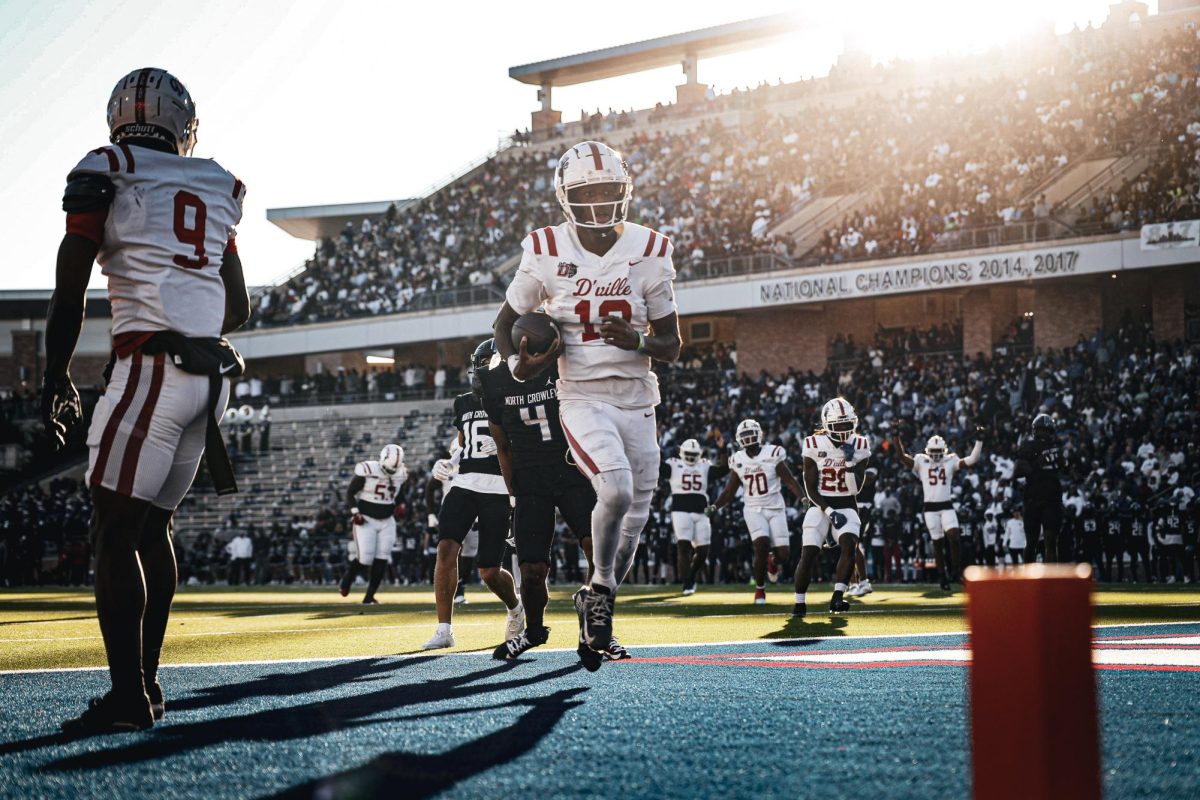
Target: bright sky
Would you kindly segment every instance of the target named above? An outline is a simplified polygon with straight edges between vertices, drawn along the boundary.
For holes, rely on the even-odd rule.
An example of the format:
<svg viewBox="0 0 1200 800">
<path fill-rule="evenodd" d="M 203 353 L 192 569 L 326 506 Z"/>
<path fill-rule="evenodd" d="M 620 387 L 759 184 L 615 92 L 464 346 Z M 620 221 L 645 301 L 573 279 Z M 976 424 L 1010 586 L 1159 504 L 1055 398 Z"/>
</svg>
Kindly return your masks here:
<svg viewBox="0 0 1200 800">
<path fill-rule="evenodd" d="M 506 77 L 510 66 L 799 8 L 811 16 L 812 29 L 765 49 L 700 62 L 699 79 L 723 91 L 759 81 L 824 75 L 849 40 L 879 61 L 975 51 L 1018 37 L 1040 19 L 1061 31 L 1104 20 L 1110 0 L 1010 0 L 990 6 L 953 0 L 865 0 L 825 4 L 754 0 L 731 3 L 664 2 L 583 6 L 556 1 L 411 3 L 350 0 L 206 0 L 202 4 L 175 0 L 0 0 L 0 216 L 7 252 L 0 273 L 0 289 L 52 287 L 54 258 L 63 227 L 60 203 L 65 174 L 86 152 L 108 141 L 104 110 L 112 87 L 127 71 L 144 66 L 163 66 L 185 82 L 196 101 L 201 122 L 195 155 L 214 158 L 245 181 L 249 191 L 238 245 L 250 284 L 265 283 L 300 264 L 312 251 L 312 243 L 291 237 L 265 220 L 266 208 L 409 197 L 492 149 L 502 134 L 528 125 L 537 90 Z M 582 109 L 643 108 L 672 99 L 682 72 L 671 68 L 555 90 L 554 105 L 572 122 Z M 103 285 L 97 268 L 92 285 Z"/>
</svg>

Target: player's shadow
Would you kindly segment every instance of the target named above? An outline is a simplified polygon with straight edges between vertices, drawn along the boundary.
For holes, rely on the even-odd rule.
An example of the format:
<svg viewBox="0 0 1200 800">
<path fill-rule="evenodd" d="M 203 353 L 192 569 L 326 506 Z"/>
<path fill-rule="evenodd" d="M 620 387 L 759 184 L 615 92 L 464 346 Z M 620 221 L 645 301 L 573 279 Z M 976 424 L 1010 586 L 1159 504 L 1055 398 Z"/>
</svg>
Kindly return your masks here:
<svg viewBox="0 0 1200 800">
<path fill-rule="evenodd" d="M 804 640 L 815 637 L 845 636 L 848 621 L 844 616 L 827 617 L 816 615 L 811 615 L 803 618 L 789 618 L 781 629 L 765 634 L 759 638 L 771 640 Z"/>
<path fill-rule="evenodd" d="M 234 716 L 222 716 L 189 723 L 168 724 L 124 747 L 81 753 L 55 760 L 41 768 L 47 772 L 92 769 L 164 758 L 222 743 L 243 741 L 278 742 L 309 738 L 333 731 L 379 724 L 376 717 L 387 711 L 434 702 L 444 702 L 533 686 L 570 675 L 582 667 L 576 664 L 525 677 L 488 681 L 504 676 L 516 667 L 516 663 L 504 663 L 460 675 L 414 683 L 389 686 L 368 692 L 281 708 L 254 711 Z"/>
<path fill-rule="evenodd" d="M 514 760 L 533 750 L 542 739 L 550 733 L 569 710 L 583 703 L 575 697 L 588 689 L 580 687 L 559 691 L 540 698 L 527 698 L 493 707 L 471 707 L 400 718 L 405 720 L 520 706 L 530 706 L 528 710 L 510 725 L 439 754 L 392 752 L 381 754 L 362 766 L 292 787 L 273 796 L 293 800 L 309 800 L 314 797 L 395 798 L 424 798 L 440 793 L 473 776 Z"/>
</svg>

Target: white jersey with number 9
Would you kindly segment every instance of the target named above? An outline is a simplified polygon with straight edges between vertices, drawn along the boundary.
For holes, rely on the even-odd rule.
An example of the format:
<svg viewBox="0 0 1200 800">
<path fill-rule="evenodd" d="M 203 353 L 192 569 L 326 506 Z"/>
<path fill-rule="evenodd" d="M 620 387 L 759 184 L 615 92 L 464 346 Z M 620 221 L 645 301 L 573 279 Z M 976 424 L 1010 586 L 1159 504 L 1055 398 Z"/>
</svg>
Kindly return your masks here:
<svg viewBox="0 0 1200 800">
<path fill-rule="evenodd" d="M 171 330 L 193 337 L 219 337 L 225 310 L 225 290 L 220 274 L 225 252 L 231 247 L 241 215 L 245 189 L 241 181 L 212 160 L 182 156 L 125 143 L 97 148 L 81 160 L 68 177 L 89 173 L 108 177 L 116 190 L 104 224 L 97 260 L 108 279 L 114 334 Z"/>
</svg>

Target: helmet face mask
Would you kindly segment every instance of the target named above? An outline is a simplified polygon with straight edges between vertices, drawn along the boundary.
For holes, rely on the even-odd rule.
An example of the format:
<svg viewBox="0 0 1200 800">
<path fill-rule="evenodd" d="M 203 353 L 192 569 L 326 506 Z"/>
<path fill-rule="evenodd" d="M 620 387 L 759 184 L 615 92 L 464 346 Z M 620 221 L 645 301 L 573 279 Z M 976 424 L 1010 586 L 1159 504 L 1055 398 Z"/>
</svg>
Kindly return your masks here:
<svg viewBox="0 0 1200 800">
<path fill-rule="evenodd" d="M 699 462 L 702 454 L 702 448 L 696 439 L 687 439 L 680 447 L 679 454 L 682 461 L 686 464 L 693 465 Z"/>
<path fill-rule="evenodd" d="M 1040 413 L 1034 417 L 1031 427 L 1035 438 L 1046 440 L 1054 438 L 1055 433 L 1055 423 L 1053 419 L 1050 415 L 1044 413 Z"/>
<path fill-rule="evenodd" d="M 389 475 L 394 474 L 398 471 L 403 464 L 404 460 L 404 452 L 402 447 L 396 444 L 388 444 L 382 450 L 379 457 L 380 468 Z"/>
<path fill-rule="evenodd" d="M 555 194 L 566 219 L 578 227 L 605 231 L 626 221 L 632 191 L 632 182 L 625 164 L 618 153 L 603 143 L 586 141 L 570 147 L 560 158 L 554 173 Z"/>
<path fill-rule="evenodd" d="M 141 68 L 133 71 L 120 80 L 114 88 L 108 103 L 107 116 L 111 142 L 115 143 L 132 138 L 151 139 L 169 144 L 179 156 L 190 156 L 197 141 L 198 121 L 194 102 L 185 86 L 167 71 L 156 68 Z"/>
<path fill-rule="evenodd" d="M 763 433 L 761 427 L 755 420 L 748 419 L 743 421 L 739 424 L 735 434 L 735 439 L 739 447 L 746 449 L 761 445 L 763 438 Z"/>
<path fill-rule="evenodd" d="M 839 397 L 827 402 L 822 409 L 821 420 L 826 434 L 834 443 L 847 443 L 857 430 L 858 418 L 851 404 L 847 401 Z"/>
<path fill-rule="evenodd" d="M 483 396 L 483 385 L 481 375 L 481 371 L 489 369 L 492 361 L 497 352 L 495 346 L 494 338 L 489 338 L 480 343 L 473 353 L 468 371 L 472 392 L 478 396 Z"/>
</svg>

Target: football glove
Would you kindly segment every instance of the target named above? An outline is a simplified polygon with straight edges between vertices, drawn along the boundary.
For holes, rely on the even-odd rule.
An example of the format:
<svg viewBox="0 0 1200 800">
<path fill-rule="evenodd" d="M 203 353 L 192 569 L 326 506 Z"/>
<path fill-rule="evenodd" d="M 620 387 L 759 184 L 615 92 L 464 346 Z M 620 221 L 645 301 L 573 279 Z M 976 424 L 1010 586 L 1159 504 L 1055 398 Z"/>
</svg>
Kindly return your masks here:
<svg viewBox="0 0 1200 800">
<path fill-rule="evenodd" d="M 848 520 L 845 514 L 837 509 L 827 508 L 826 512 L 835 530 L 839 530 L 845 526 Z"/>
<path fill-rule="evenodd" d="M 987 434 L 987 430 L 986 426 L 982 425 L 975 425 L 975 435 L 978 440 L 982 441 L 986 438 Z"/>
<path fill-rule="evenodd" d="M 352 520 L 352 524 L 356 526 L 360 526 L 365 524 L 366 520 L 357 507 L 351 508 Z"/>
<path fill-rule="evenodd" d="M 55 449 L 63 447 L 72 430 L 83 422 L 82 408 L 78 393 L 69 376 L 65 374 L 53 379 L 46 375 L 43 380 L 41 403 L 42 420 L 46 433 Z"/>
<path fill-rule="evenodd" d="M 447 459 L 440 459 L 434 463 L 432 470 L 432 477 L 439 481 L 448 481 L 456 474 L 458 470 L 457 466 Z"/>
<path fill-rule="evenodd" d="M 855 448 L 853 444 L 849 442 L 846 442 L 839 445 L 848 466 L 853 463 L 855 454 Z"/>
<path fill-rule="evenodd" d="M 432 512 L 428 514 L 427 521 L 427 526 L 432 529 L 436 529 L 439 523 L 437 514 Z"/>
<path fill-rule="evenodd" d="M 706 507 L 704 512 L 708 518 L 712 518 L 717 513 L 717 509 L 715 505 L 710 504 Z"/>
<path fill-rule="evenodd" d="M 495 455 L 498 451 L 498 446 L 494 438 L 487 436 L 480 436 L 479 441 L 478 450 L 483 456 L 488 457 Z"/>
</svg>

